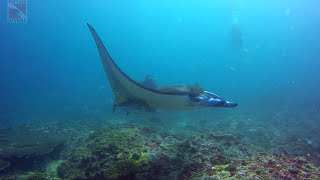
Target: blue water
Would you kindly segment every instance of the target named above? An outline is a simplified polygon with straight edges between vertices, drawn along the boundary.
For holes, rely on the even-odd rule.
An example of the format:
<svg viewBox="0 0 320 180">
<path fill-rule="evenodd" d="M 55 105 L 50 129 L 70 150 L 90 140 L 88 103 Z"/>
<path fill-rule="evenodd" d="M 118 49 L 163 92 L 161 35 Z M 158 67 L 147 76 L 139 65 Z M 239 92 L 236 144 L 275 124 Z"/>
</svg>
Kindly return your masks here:
<svg viewBox="0 0 320 180">
<path fill-rule="evenodd" d="M 135 80 L 142 81 L 146 74 L 152 74 L 159 85 L 182 84 L 194 84 L 198 82 L 200 86 L 225 98 L 239 103 L 239 107 L 229 111 L 242 112 L 264 113 L 264 111 L 275 112 L 280 108 L 288 108 L 293 112 L 319 111 L 320 102 L 320 41 L 320 4 L 318 0 L 300 1 L 296 0 L 274 1 L 265 0 L 261 1 L 217 1 L 209 0 L 197 1 L 193 0 L 131 1 L 107 0 L 86 1 L 82 0 L 74 1 L 28 1 L 28 22 L 24 24 L 7 24 L 7 1 L 1 0 L 0 6 L 0 124 L 10 124 L 25 121 L 39 121 L 64 120 L 69 114 L 76 114 L 86 109 L 99 109 L 110 112 L 113 95 L 104 73 L 95 44 L 85 23 L 89 23 L 95 28 L 114 60 L 122 70 Z M 233 49 L 231 41 L 230 31 L 235 13 L 238 19 L 238 23 L 243 35 L 243 48 L 240 52 Z"/>
</svg>

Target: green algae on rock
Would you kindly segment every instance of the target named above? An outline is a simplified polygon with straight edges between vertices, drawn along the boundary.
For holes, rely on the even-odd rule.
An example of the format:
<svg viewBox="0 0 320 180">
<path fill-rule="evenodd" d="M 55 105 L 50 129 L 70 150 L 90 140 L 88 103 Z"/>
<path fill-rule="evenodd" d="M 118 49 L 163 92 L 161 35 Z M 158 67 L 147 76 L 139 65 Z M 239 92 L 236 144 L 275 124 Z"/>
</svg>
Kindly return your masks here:
<svg viewBox="0 0 320 180">
<path fill-rule="evenodd" d="M 141 153 L 143 150 L 143 140 L 147 138 L 140 134 L 140 129 L 133 127 L 118 127 L 116 128 L 104 128 L 96 132 L 90 136 L 87 142 L 70 155 L 68 160 L 62 163 L 58 168 L 58 174 L 63 178 L 68 178 L 72 177 L 77 178 L 93 178 L 103 176 L 103 171 L 113 166 L 117 162 L 123 160 L 129 160 L 134 162 L 138 165 L 147 163 L 146 154 Z M 136 160 L 132 159 L 133 154 L 138 154 L 139 156 Z"/>
<path fill-rule="evenodd" d="M 38 172 L 34 172 L 30 174 L 23 178 L 23 180 L 47 180 L 48 178 L 46 174 Z"/>
<path fill-rule="evenodd" d="M 126 159 L 128 160 L 122 160 L 118 161 L 113 164 L 104 172 L 104 176 L 107 180 L 126 179 L 135 179 L 135 175 L 137 172 L 138 166 L 137 162 L 131 159 Z"/>
<path fill-rule="evenodd" d="M 137 164 L 137 165 L 148 164 L 148 162 L 147 153 L 141 152 L 139 153 L 141 154 L 129 152 L 129 158 L 130 160 L 134 160 Z"/>
</svg>

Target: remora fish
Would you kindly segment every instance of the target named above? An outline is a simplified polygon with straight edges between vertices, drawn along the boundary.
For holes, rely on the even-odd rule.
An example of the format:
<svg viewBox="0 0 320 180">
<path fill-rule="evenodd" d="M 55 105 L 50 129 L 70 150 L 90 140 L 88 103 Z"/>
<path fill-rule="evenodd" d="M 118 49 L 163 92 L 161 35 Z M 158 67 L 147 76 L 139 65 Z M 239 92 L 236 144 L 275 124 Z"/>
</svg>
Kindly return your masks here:
<svg viewBox="0 0 320 180">
<path fill-rule="evenodd" d="M 234 102 L 229 102 L 214 94 L 199 87 L 198 83 L 194 86 L 186 85 L 175 85 L 162 87 L 158 88 L 154 88 L 146 86 L 132 79 L 123 72 L 115 63 L 112 59 L 95 30 L 88 24 L 87 25 L 91 32 L 96 44 L 104 70 L 109 81 L 111 87 L 113 91 L 115 97 L 115 101 L 116 105 L 121 106 L 131 105 L 137 102 L 137 105 L 142 106 L 146 109 L 178 110 L 188 110 L 205 108 L 212 107 L 236 107 L 238 104 Z"/>
</svg>

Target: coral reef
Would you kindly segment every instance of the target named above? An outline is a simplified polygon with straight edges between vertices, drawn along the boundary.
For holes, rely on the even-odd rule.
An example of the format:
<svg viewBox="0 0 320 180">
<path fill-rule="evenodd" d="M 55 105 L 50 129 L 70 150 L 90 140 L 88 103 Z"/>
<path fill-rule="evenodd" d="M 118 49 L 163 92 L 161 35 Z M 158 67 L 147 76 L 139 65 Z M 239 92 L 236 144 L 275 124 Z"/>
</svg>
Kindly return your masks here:
<svg viewBox="0 0 320 180">
<path fill-rule="evenodd" d="M 272 155 L 268 154 L 259 154 L 246 161 L 234 161 L 230 164 L 224 165 L 213 166 L 209 172 L 211 175 L 210 177 L 222 179 L 290 179 L 294 180 L 305 179 L 320 179 L 320 167 L 302 157 L 298 157 L 286 156 L 275 154 Z"/>
<path fill-rule="evenodd" d="M 181 179 L 194 179 L 205 178 L 229 179 L 250 178 L 254 179 L 265 178 L 276 178 L 288 177 L 295 179 L 306 177 L 316 178 L 318 170 L 314 164 L 305 160 L 300 160 L 296 157 L 266 154 L 259 154 L 255 155 L 250 148 L 251 147 L 242 136 L 235 136 L 231 134 L 218 132 L 187 135 L 165 131 L 161 129 L 145 127 L 141 127 L 126 124 L 121 126 L 106 127 L 94 133 L 88 138 L 87 142 L 70 155 L 69 159 L 63 162 L 58 168 L 58 173 L 61 178 L 66 179 L 90 179 L 94 178 L 107 179 Z M 269 160 L 280 166 L 273 166 Z M 270 171 L 265 172 L 267 165 Z M 309 167 L 309 171 L 305 170 L 305 167 Z M 309 172 L 310 175 L 305 175 Z"/>
<path fill-rule="evenodd" d="M 177 118 L 184 118 L 183 121 L 174 121 L 170 118 L 136 116 L 125 116 L 126 119 L 116 118 L 105 121 L 89 121 L 85 119 L 77 122 L 67 122 L 48 125 L 31 125 L 5 129 L 0 129 L 0 170 L 2 166 L 0 179 L 79 179 L 174 179 L 286 179 L 320 179 L 319 174 L 320 155 L 319 146 L 319 131 L 313 130 L 313 134 L 304 134 L 304 131 L 293 125 L 288 126 L 282 122 L 277 122 L 278 127 L 271 124 L 256 120 L 255 117 L 237 116 L 228 116 L 228 121 L 219 120 L 224 114 L 214 121 L 208 121 L 202 119 L 195 121 L 198 116 L 186 118 L 178 113 Z M 39 142 L 22 142 L 23 137 L 16 137 L 20 129 L 24 136 L 35 140 L 35 136 L 42 136 Z M 288 113 L 278 113 L 276 119 L 287 117 Z M 30 168 L 16 170 L 18 165 Z M 65 145 L 56 152 L 59 143 Z M 11 147 L 12 151 L 4 150 L 5 146 Z M 8 158 L 13 165 L 8 168 Z M 199 126 L 199 122 L 203 122 L 206 126 Z M 21 149 L 25 148 L 26 152 L 20 153 Z M 49 143 L 44 142 L 47 137 Z M 54 140 L 50 139 L 51 134 Z M 8 142 L 12 140 L 12 145 Z"/>
<path fill-rule="evenodd" d="M 227 156 L 242 154 L 240 149 L 236 146 L 241 142 L 241 138 L 236 137 L 229 134 L 221 134 L 213 133 L 191 136 L 186 138 L 185 136 L 170 133 L 158 132 L 152 129 L 146 127 L 140 128 L 136 126 L 128 125 L 117 127 L 107 127 L 102 129 L 91 135 L 86 143 L 70 155 L 69 159 L 61 164 L 58 169 L 58 173 L 62 178 L 79 179 L 105 177 L 111 179 L 128 175 L 137 175 L 140 179 L 161 178 L 165 174 L 169 174 L 169 176 L 183 178 L 195 176 L 200 176 L 204 173 L 213 165 L 229 163 L 232 158 Z M 122 169 L 121 172 L 115 172 L 115 167 Z"/>
<path fill-rule="evenodd" d="M 104 173 L 104 177 L 109 180 L 118 179 L 135 179 L 135 175 L 137 172 L 138 166 L 137 162 L 131 159 L 126 159 L 128 160 L 120 160 L 111 165 L 110 167 L 106 169 Z"/>
<path fill-rule="evenodd" d="M 87 178 L 91 178 L 95 177 L 102 176 L 102 171 L 109 168 L 113 165 L 114 166 L 117 161 L 122 160 L 131 160 L 137 164 L 137 166 L 147 163 L 147 158 L 146 154 L 142 152 L 143 150 L 143 141 L 146 137 L 139 133 L 139 129 L 134 127 L 112 128 L 108 127 L 98 131 L 90 136 L 88 142 L 82 146 L 77 149 L 74 153 L 72 153 L 67 161 L 61 164 L 58 169 L 58 174 L 64 178 L 68 177 Z M 84 172 L 86 173 L 79 173 Z"/>
</svg>

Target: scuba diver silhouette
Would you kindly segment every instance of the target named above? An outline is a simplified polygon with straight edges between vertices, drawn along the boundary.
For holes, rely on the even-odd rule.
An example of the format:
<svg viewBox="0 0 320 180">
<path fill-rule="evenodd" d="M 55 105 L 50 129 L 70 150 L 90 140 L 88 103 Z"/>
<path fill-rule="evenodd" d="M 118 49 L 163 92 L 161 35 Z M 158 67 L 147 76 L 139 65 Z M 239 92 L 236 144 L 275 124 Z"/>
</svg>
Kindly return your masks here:
<svg viewBox="0 0 320 180">
<path fill-rule="evenodd" d="M 243 35 L 240 28 L 238 21 L 238 13 L 233 7 L 232 10 L 232 26 L 230 32 L 231 37 L 232 41 L 232 46 L 234 50 L 242 52 L 247 52 L 247 48 L 246 50 L 243 46 Z"/>
</svg>

